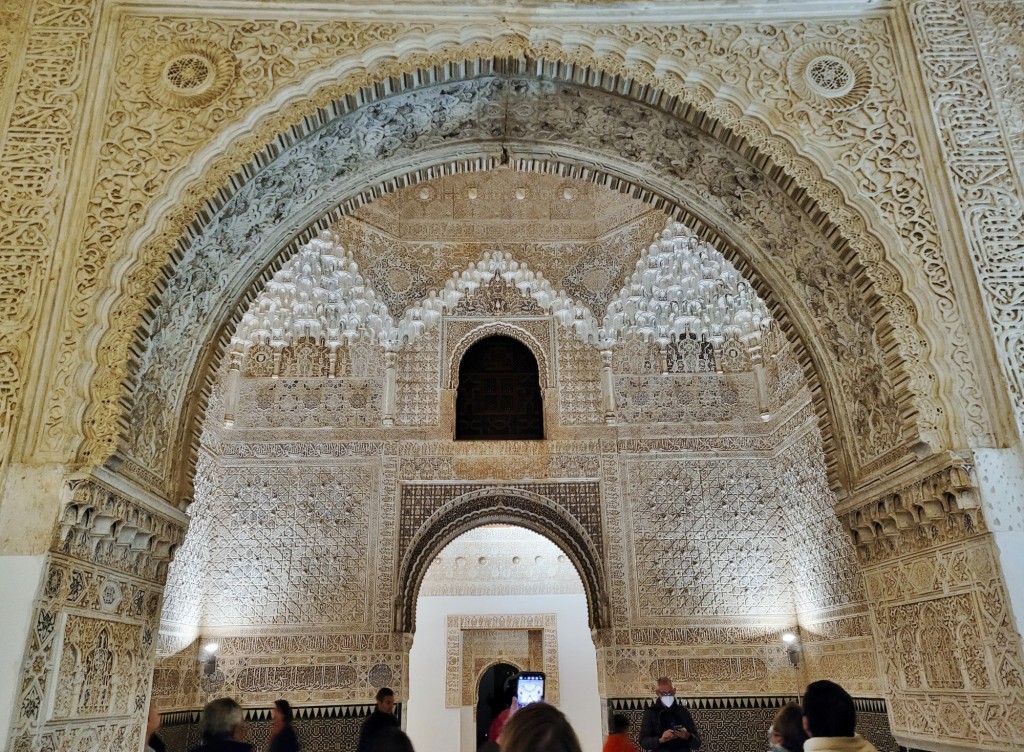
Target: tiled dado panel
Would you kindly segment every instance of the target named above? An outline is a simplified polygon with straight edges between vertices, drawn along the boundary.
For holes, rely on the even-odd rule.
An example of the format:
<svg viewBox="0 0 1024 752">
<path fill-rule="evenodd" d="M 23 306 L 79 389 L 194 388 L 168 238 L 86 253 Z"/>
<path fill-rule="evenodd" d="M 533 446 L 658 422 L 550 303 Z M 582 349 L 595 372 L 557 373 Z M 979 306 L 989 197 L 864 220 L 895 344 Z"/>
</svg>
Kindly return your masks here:
<svg viewBox="0 0 1024 752">
<path fill-rule="evenodd" d="M 362 723 L 374 707 L 370 705 L 341 705 L 296 708 L 294 725 L 302 747 L 303 752 L 336 752 L 340 750 L 355 749 Z M 199 743 L 200 711 L 184 711 L 162 715 L 162 725 L 158 733 L 166 744 L 167 752 L 185 752 Z M 258 750 L 268 749 L 271 724 L 269 709 L 250 709 L 245 711 L 246 738 Z M 400 703 L 396 707 L 396 715 L 400 720 L 402 707 Z"/>
<path fill-rule="evenodd" d="M 738 696 L 734 697 L 694 697 L 678 698 L 689 708 L 703 740 L 702 752 L 758 752 L 767 748 L 766 733 L 779 707 L 790 701 L 799 702 L 800 698 L 793 696 Z M 900 748 L 890 731 L 885 700 L 856 698 L 858 717 L 857 730 L 881 752 L 899 752 Z M 654 702 L 652 698 L 614 698 L 608 700 L 608 715 L 618 713 L 627 716 L 631 722 L 629 734 L 637 742 L 644 710 Z"/>
</svg>

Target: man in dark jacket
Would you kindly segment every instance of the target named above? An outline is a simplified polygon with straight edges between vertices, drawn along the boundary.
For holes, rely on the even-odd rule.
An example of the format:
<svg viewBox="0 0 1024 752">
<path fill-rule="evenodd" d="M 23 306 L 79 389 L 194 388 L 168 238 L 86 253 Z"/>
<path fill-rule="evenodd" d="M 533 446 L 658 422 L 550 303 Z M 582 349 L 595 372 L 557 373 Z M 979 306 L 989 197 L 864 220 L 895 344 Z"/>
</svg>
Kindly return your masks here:
<svg viewBox="0 0 1024 752">
<path fill-rule="evenodd" d="M 701 744 L 701 739 L 689 710 L 675 699 L 675 691 L 671 680 L 667 677 L 660 677 L 657 681 L 656 693 L 657 697 L 655 704 L 645 710 L 640 731 L 640 743 L 642 748 L 651 752 L 677 752 L 681 750 L 697 750 Z"/>
<path fill-rule="evenodd" d="M 365 720 L 362 725 L 356 752 L 371 752 L 377 739 L 385 729 L 400 727 L 399 721 L 394 714 L 395 703 L 394 692 L 389 688 L 385 687 L 378 690 L 376 697 L 376 708 Z"/>
</svg>

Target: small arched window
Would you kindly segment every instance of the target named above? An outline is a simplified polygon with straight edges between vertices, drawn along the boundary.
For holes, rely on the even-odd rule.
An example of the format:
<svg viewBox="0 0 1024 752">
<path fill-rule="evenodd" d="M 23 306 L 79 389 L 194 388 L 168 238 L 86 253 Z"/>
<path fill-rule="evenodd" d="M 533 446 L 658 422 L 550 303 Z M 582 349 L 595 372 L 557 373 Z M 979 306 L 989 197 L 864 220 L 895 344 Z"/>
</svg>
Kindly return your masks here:
<svg viewBox="0 0 1024 752">
<path fill-rule="evenodd" d="M 459 366 L 459 378 L 456 402 L 456 426 L 455 439 L 460 440 L 518 440 L 543 439 L 543 406 L 540 388 L 538 364 L 532 352 L 525 345 L 508 336 L 492 336 L 479 341 L 467 350 Z"/>
</svg>

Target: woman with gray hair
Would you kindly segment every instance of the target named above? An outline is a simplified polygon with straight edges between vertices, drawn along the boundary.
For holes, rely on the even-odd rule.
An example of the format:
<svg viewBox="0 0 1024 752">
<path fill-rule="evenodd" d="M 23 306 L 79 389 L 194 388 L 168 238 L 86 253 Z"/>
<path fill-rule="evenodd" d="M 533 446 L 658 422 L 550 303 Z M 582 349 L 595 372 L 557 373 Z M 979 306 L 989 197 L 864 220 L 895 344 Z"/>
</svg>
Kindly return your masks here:
<svg viewBox="0 0 1024 752">
<path fill-rule="evenodd" d="M 205 706 L 200 722 L 201 744 L 189 752 L 253 752 L 252 745 L 239 740 L 243 719 L 242 707 L 231 698 L 221 698 L 212 701 Z"/>
</svg>

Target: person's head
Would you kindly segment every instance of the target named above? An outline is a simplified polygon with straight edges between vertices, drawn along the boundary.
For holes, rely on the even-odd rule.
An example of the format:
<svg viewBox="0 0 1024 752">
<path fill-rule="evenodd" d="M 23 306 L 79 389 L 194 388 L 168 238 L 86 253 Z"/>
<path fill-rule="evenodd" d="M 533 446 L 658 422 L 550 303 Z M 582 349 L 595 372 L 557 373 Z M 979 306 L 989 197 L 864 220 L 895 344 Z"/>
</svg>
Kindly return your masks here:
<svg viewBox="0 0 1024 752">
<path fill-rule="evenodd" d="M 401 729 L 395 728 L 388 728 L 379 733 L 375 738 L 370 748 L 372 752 L 415 752 L 410 739 Z"/>
<path fill-rule="evenodd" d="M 288 725 L 292 723 L 294 715 L 289 702 L 283 699 L 279 699 L 274 702 L 274 706 L 271 711 L 272 718 L 275 722 L 279 722 Z"/>
<path fill-rule="evenodd" d="M 803 726 L 809 737 L 851 737 L 855 735 L 856 721 L 856 709 L 852 698 L 839 684 L 826 680 L 812 682 L 806 689 L 803 704 Z"/>
<path fill-rule="evenodd" d="M 780 708 L 774 718 L 770 732 L 770 742 L 775 745 L 781 746 L 790 752 L 801 752 L 807 737 L 803 727 L 803 715 L 799 706 L 791 702 Z"/>
<path fill-rule="evenodd" d="M 230 698 L 219 698 L 208 703 L 203 709 L 200 725 L 200 732 L 203 739 L 207 740 L 231 738 L 242 724 L 243 715 L 241 706 L 234 700 Z"/>
<path fill-rule="evenodd" d="M 376 707 L 379 711 L 390 714 L 394 712 L 395 702 L 395 698 L 393 690 L 386 687 L 379 689 L 375 696 L 376 702 Z"/>
<path fill-rule="evenodd" d="M 620 714 L 616 714 L 612 716 L 611 723 L 611 734 L 625 734 L 628 730 L 631 722 L 627 716 Z"/>
<path fill-rule="evenodd" d="M 657 679 L 655 689 L 656 695 L 665 706 L 671 706 L 674 702 L 675 690 L 671 679 L 665 675 Z"/>
<path fill-rule="evenodd" d="M 537 702 L 520 709 L 513 714 L 504 728 L 501 739 L 501 752 L 582 752 L 577 736 L 564 715 L 555 707 L 542 702 Z"/>
</svg>

